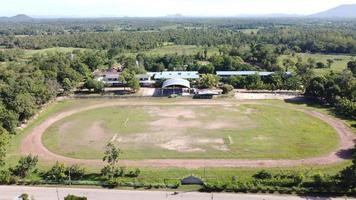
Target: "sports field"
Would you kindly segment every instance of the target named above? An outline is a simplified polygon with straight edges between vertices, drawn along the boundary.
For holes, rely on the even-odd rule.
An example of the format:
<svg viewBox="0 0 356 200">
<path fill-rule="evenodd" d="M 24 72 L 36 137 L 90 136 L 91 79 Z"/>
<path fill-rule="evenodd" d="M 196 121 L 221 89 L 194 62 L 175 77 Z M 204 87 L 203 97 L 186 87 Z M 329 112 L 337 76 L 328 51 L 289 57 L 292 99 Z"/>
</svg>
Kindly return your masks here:
<svg viewBox="0 0 356 200">
<path fill-rule="evenodd" d="M 90 159 L 100 159 L 103 155 L 103 150 L 106 144 L 110 141 L 118 145 L 124 152 L 123 159 L 150 159 L 173 158 L 206 158 L 261 159 L 298 159 L 323 155 L 335 149 L 338 143 L 338 137 L 334 129 L 324 122 L 305 113 L 285 107 L 275 106 L 268 104 L 245 103 L 241 104 L 224 102 L 218 105 L 170 105 L 112 106 L 88 110 L 71 115 L 56 122 L 49 127 L 42 136 L 44 146 L 51 151 L 68 157 Z"/>
<path fill-rule="evenodd" d="M 10 151 L 12 157 L 29 154 L 38 155 L 42 162 L 50 164 L 56 161 L 64 162 L 68 164 L 75 163 L 91 167 L 100 167 L 103 163 L 101 159 L 103 155 L 105 145 L 109 142 L 116 144 L 123 152 L 120 163 L 125 166 L 169 168 L 175 167 L 186 168 L 216 167 L 220 168 L 229 167 L 291 167 L 305 165 L 324 165 L 340 163 L 345 160 L 342 155 L 343 150 L 353 147 L 353 131 L 342 122 L 325 113 L 310 109 L 302 105 L 287 103 L 277 100 L 252 100 L 240 101 L 231 99 L 207 100 L 146 98 L 148 99 L 78 99 L 61 101 L 53 104 L 24 130 L 22 134 L 15 138 Z"/>
</svg>

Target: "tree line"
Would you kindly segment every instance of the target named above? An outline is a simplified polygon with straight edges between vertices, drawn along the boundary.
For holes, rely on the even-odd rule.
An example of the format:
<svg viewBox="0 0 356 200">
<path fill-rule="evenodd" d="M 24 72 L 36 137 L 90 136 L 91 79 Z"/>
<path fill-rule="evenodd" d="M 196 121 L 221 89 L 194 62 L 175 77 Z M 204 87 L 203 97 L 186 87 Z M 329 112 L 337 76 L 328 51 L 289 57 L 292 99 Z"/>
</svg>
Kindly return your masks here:
<svg viewBox="0 0 356 200">
<path fill-rule="evenodd" d="M 98 32 L 84 31 L 72 33 L 61 33 L 41 35 L 28 35 L 24 37 L 19 37 L 15 35 L 0 35 L 0 46 L 4 46 L 8 48 L 41 49 L 55 47 L 71 47 L 107 50 L 111 48 L 119 48 L 133 52 L 160 47 L 166 43 L 171 43 L 179 45 L 184 45 L 213 46 L 224 45 L 241 46 L 251 44 L 267 44 L 277 46 L 284 45 L 284 48 L 298 52 L 340 53 L 345 53 L 352 54 L 356 52 L 356 38 L 355 31 L 351 31 L 354 24 L 348 21 L 349 29 L 347 26 L 341 27 L 335 24 L 332 26 L 319 26 L 315 24 L 311 27 L 305 24 L 292 26 L 292 25 L 277 26 L 267 25 L 261 28 L 255 34 L 248 34 L 241 31 L 215 26 L 220 28 L 209 28 L 197 26 L 192 28 L 179 27 L 175 28 L 150 31 L 108 31 Z"/>
</svg>

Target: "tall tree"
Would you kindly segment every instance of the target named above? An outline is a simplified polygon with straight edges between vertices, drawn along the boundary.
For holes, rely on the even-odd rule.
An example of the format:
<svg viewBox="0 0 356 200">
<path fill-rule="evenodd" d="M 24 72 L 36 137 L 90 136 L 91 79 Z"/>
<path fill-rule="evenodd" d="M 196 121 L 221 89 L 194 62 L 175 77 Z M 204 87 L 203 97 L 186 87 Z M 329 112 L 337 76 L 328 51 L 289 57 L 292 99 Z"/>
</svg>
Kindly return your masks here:
<svg viewBox="0 0 356 200">
<path fill-rule="evenodd" d="M 0 168 L 4 166 L 5 162 L 5 159 L 8 145 L 9 141 L 9 135 L 7 131 L 3 128 L 2 127 L 0 122 Z"/>
</svg>

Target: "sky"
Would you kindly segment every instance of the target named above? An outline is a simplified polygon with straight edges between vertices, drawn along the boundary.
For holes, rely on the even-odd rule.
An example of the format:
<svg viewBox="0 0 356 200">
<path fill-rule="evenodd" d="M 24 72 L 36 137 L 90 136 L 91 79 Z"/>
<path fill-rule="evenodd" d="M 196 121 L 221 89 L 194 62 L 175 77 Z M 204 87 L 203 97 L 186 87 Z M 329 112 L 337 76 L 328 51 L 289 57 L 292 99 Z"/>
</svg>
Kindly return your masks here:
<svg viewBox="0 0 356 200">
<path fill-rule="evenodd" d="M 12 16 L 18 14 L 26 14 L 31 16 L 62 17 L 120 17 L 124 16 L 137 17 L 151 17 L 164 16 L 178 13 L 187 16 L 232 16 L 247 15 L 282 14 L 297 14 L 304 15 L 313 14 L 343 4 L 356 4 L 356 0 L 1 0 L 0 12 L 0 16 Z"/>
</svg>

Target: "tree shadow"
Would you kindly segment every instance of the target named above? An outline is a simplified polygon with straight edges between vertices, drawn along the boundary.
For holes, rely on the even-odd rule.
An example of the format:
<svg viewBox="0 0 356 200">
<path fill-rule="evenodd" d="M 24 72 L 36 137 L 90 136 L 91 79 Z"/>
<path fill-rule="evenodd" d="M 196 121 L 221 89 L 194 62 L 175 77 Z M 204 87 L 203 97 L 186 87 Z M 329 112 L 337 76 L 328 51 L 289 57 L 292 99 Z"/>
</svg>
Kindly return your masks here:
<svg viewBox="0 0 356 200">
<path fill-rule="evenodd" d="M 339 158 L 350 160 L 352 159 L 354 154 L 355 154 L 355 149 L 345 149 L 338 151 L 336 154 Z"/>
</svg>

